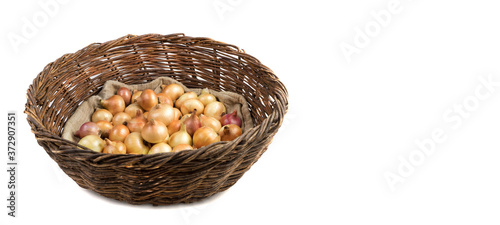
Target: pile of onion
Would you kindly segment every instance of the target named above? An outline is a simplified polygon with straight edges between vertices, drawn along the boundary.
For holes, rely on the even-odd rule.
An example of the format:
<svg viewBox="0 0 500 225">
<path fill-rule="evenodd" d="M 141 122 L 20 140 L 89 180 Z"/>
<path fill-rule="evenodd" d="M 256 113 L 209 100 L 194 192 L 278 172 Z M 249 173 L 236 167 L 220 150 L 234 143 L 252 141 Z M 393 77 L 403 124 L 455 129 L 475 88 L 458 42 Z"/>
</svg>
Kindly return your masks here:
<svg viewBox="0 0 500 225">
<path fill-rule="evenodd" d="M 236 110 L 226 115 L 226 106 L 221 102 L 205 87 L 199 96 L 194 92 L 186 92 L 181 85 L 173 83 L 168 85 L 162 85 L 161 93 L 156 93 L 152 89 L 138 90 L 131 90 L 125 87 L 119 88 L 114 96 L 101 100 L 101 107 L 94 110 L 90 122 L 85 122 L 75 134 L 80 140 L 78 144 L 97 152 L 112 154 L 153 154 L 197 149 L 221 141 L 231 141 L 241 136 L 242 132 L 241 128 L 242 122 L 238 116 Z"/>
</svg>

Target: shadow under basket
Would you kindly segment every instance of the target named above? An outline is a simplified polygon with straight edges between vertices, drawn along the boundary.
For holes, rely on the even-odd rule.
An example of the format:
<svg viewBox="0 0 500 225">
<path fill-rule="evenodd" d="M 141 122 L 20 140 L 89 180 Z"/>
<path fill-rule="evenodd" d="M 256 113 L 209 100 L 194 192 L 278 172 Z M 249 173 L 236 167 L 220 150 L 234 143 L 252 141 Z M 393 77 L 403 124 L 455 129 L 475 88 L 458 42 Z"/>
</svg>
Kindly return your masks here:
<svg viewBox="0 0 500 225">
<path fill-rule="evenodd" d="M 80 187 L 92 190 L 103 196 L 132 204 L 142 204 L 165 205 L 196 202 L 230 188 L 255 163 L 266 150 L 281 125 L 288 106 L 288 94 L 286 89 L 272 71 L 257 60 L 235 46 L 207 38 L 189 37 L 182 34 L 161 35 L 157 34 L 140 35 L 129 35 L 103 43 L 94 43 L 72 54 L 66 54 L 46 66 L 37 76 L 28 90 L 26 108 L 27 119 L 38 142 L 65 173 L 75 181 Z M 248 103 L 254 127 L 244 132 L 242 136 L 230 142 L 219 142 L 196 150 L 147 155 L 107 154 L 94 152 L 66 139 L 61 138 L 64 125 L 80 104 L 91 96 L 97 94 L 107 80 L 114 80 L 129 84 L 137 84 L 149 82 L 159 77 L 170 77 L 182 83 L 189 88 L 207 88 L 218 91 L 230 91 L 242 95 Z"/>
</svg>

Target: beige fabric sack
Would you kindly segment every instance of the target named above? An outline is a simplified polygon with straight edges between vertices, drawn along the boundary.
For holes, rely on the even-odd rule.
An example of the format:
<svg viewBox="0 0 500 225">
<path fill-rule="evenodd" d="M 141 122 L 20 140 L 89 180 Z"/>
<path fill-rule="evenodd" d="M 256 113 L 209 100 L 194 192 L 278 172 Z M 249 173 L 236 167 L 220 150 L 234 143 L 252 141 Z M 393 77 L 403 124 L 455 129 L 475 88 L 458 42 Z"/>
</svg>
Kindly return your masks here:
<svg viewBox="0 0 500 225">
<path fill-rule="evenodd" d="M 182 86 L 186 92 L 192 91 L 199 95 L 202 89 L 189 89 L 179 82 L 170 78 L 162 77 L 148 83 L 133 85 L 129 85 L 119 82 L 110 80 L 105 83 L 102 90 L 96 96 L 91 96 L 88 100 L 83 102 L 77 109 L 73 115 L 69 118 L 64 127 L 62 135 L 63 138 L 71 141 L 78 142 L 79 138 L 75 137 L 74 134 L 80 127 L 83 123 L 91 121 L 91 117 L 96 108 L 103 108 L 100 104 L 100 99 L 106 99 L 114 95 L 120 87 L 126 87 L 131 90 L 138 90 L 151 89 L 158 93 L 162 90 L 161 85 L 167 85 L 172 83 L 176 83 Z M 244 97 L 238 94 L 231 92 L 219 92 L 211 90 L 209 92 L 215 96 L 221 102 L 225 105 L 227 113 L 231 113 L 235 110 L 237 110 L 238 117 L 242 120 L 242 131 L 244 132 L 253 127 L 253 124 L 250 112 L 249 113 L 248 105 Z"/>
</svg>

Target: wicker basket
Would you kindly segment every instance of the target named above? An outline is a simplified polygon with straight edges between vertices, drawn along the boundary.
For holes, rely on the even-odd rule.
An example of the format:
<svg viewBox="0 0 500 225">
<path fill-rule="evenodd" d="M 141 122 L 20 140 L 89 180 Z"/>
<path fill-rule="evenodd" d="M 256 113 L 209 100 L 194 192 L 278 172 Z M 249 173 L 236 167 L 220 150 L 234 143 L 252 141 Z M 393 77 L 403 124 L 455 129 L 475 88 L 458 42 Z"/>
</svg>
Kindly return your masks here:
<svg viewBox="0 0 500 225">
<path fill-rule="evenodd" d="M 27 119 L 38 142 L 52 159 L 56 161 L 61 169 L 81 187 L 92 190 L 103 196 L 134 204 L 164 205 L 195 202 L 225 190 L 232 186 L 259 158 L 265 151 L 281 125 L 288 106 L 288 91 L 271 70 L 236 46 L 204 38 L 189 37 L 182 34 L 163 35 L 149 34 L 140 36 L 130 35 L 103 43 L 94 43 L 72 54 L 67 54 L 47 65 L 28 88 L 26 108 Z M 243 95 L 247 101 L 255 127 L 247 131 L 239 138 L 231 142 L 220 142 L 192 151 L 186 151 L 149 155 L 121 155 L 97 153 L 87 149 L 83 150 L 75 143 L 61 138 L 62 130 L 67 120 L 81 103 L 91 96 L 99 92 L 106 80 L 115 80 L 129 84 L 137 84 L 147 82 L 163 76 L 173 78 L 191 88 L 208 88 L 219 91 L 230 91 Z"/>
</svg>

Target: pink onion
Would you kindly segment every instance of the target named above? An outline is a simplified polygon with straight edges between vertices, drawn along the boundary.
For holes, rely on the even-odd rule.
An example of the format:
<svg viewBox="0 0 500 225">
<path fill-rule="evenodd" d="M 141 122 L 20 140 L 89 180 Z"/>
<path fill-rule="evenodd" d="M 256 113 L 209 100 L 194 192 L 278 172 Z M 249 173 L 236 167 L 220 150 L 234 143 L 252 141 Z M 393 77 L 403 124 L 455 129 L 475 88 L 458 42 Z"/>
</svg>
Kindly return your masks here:
<svg viewBox="0 0 500 225">
<path fill-rule="evenodd" d="M 237 115 L 237 111 L 235 110 L 234 109 L 233 113 L 227 114 L 223 116 L 222 117 L 220 120 L 222 126 L 224 126 L 230 124 L 234 124 L 240 127 L 242 123 L 240 118 Z"/>
<path fill-rule="evenodd" d="M 75 132 L 75 136 L 82 138 L 88 135 L 95 135 L 100 136 L 101 132 L 100 128 L 99 127 L 96 123 L 92 122 L 86 122 L 80 126 L 79 130 Z"/>
</svg>

